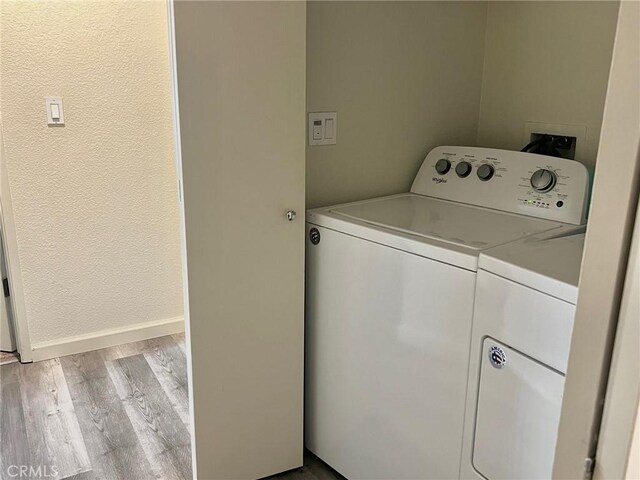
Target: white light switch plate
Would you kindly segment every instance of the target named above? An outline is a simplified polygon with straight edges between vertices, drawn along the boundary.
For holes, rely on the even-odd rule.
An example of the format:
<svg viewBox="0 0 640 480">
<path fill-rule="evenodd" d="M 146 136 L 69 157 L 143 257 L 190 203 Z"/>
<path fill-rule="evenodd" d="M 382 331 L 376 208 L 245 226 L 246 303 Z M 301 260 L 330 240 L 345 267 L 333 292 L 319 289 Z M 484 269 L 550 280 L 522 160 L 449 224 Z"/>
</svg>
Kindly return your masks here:
<svg viewBox="0 0 640 480">
<path fill-rule="evenodd" d="M 325 145 L 336 144 L 337 134 L 337 112 L 315 112 L 308 114 L 309 118 L 308 131 L 309 141 L 309 145 Z"/>
<path fill-rule="evenodd" d="M 63 108 L 62 97 L 45 97 L 47 120 L 48 125 L 64 125 L 64 113 Z"/>
</svg>

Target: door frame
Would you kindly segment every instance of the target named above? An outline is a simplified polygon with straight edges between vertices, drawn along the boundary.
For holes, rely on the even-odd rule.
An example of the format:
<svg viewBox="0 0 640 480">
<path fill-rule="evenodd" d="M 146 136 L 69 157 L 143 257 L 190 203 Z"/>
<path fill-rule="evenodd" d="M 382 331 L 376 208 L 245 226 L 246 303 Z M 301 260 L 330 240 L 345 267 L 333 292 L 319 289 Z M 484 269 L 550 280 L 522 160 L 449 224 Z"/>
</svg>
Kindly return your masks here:
<svg viewBox="0 0 640 480">
<path fill-rule="evenodd" d="M 191 332 L 189 298 L 187 253 L 185 213 L 182 190 L 183 178 L 180 123 L 177 68 L 176 55 L 174 0 L 166 0 L 167 15 L 166 13 L 167 24 L 169 59 L 171 86 L 173 131 L 174 139 L 174 155 L 177 186 L 180 246 L 182 267 L 183 304 L 183 313 L 185 328 L 185 344 L 187 367 L 189 414 L 189 430 L 191 441 L 192 479 L 197 480 L 196 444 L 194 406 L 193 377 L 191 346 Z"/>
<path fill-rule="evenodd" d="M 615 341 L 605 400 L 603 419 L 600 429 L 594 474 L 594 479 L 601 480 L 616 478 L 639 478 L 629 476 L 628 469 L 631 455 L 640 453 L 640 449 L 633 450 L 634 431 L 637 427 L 640 396 L 640 354 L 638 347 L 640 336 L 640 210 L 637 210 L 631 247 Z"/>
<path fill-rule="evenodd" d="M 20 261 L 18 253 L 17 237 L 12 208 L 11 198 L 2 131 L 2 126 L 0 122 L 0 217 L 2 241 L 4 246 L 5 264 L 10 289 L 9 306 L 11 310 L 14 338 L 21 363 L 29 363 L 33 361 L 32 350 L 24 298 L 23 282 L 20 267 Z"/>
<path fill-rule="evenodd" d="M 619 317 L 640 188 L 640 50 L 637 33 L 640 22 L 640 4 L 634 1 L 621 1 L 620 6 L 597 161 L 589 224 L 587 230 L 577 305 L 556 448 L 553 479 L 592 478 L 596 451 L 605 447 L 598 440 L 607 385 L 614 341 Z"/>
</svg>

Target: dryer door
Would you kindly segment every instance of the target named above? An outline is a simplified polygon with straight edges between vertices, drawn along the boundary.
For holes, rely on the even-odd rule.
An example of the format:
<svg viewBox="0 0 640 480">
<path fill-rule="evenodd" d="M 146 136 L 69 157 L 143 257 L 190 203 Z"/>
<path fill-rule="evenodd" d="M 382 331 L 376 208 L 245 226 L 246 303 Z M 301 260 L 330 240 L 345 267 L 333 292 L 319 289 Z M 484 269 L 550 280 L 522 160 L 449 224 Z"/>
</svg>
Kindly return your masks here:
<svg viewBox="0 0 640 480">
<path fill-rule="evenodd" d="M 488 337 L 483 345 L 473 457 L 474 468 L 489 480 L 508 479 L 534 479 L 551 478 L 554 453 L 564 385 L 564 375 Z"/>
</svg>

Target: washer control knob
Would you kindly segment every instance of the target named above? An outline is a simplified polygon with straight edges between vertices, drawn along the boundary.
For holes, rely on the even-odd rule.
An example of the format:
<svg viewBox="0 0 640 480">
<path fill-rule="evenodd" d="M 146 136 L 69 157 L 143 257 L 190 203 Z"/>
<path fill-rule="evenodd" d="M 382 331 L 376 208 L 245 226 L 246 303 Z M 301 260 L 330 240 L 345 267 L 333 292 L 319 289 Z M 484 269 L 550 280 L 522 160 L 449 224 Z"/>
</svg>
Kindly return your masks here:
<svg viewBox="0 0 640 480">
<path fill-rule="evenodd" d="M 455 172 L 459 177 L 464 178 L 468 176 L 471 172 L 472 171 L 472 167 L 470 163 L 465 161 L 462 161 L 457 164 L 455 168 Z"/>
<path fill-rule="evenodd" d="M 493 166 L 489 164 L 483 164 L 481 165 L 480 165 L 477 171 L 477 175 L 481 181 L 486 181 L 490 180 L 493 176 L 495 171 Z"/>
<path fill-rule="evenodd" d="M 435 168 L 438 174 L 442 175 L 446 174 L 450 170 L 451 164 L 449 160 L 445 159 L 441 159 L 436 162 Z"/>
<path fill-rule="evenodd" d="M 556 184 L 557 178 L 555 173 L 549 170 L 545 169 L 540 169 L 533 173 L 530 179 L 530 182 L 533 189 L 539 192 L 547 192 L 553 189 Z"/>
</svg>

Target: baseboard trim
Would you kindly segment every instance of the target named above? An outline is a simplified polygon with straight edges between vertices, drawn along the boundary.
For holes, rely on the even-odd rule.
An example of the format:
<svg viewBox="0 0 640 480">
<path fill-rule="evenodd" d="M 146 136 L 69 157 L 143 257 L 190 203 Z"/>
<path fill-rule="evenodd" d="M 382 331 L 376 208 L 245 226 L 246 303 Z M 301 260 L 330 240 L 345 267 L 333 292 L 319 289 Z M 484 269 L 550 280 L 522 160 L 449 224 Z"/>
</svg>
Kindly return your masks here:
<svg viewBox="0 0 640 480">
<path fill-rule="evenodd" d="M 32 355 L 33 361 L 40 361 L 114 346 L 132 342 L 145 340 L 161 336 L 184 332 L 184 318 L 181 316 L 162 320 L 145 322 L 129 326 L 105 330 L 88 334 L 58 339 L 51 341 L 36 343 L 32 345 Z"/>
</svg>

